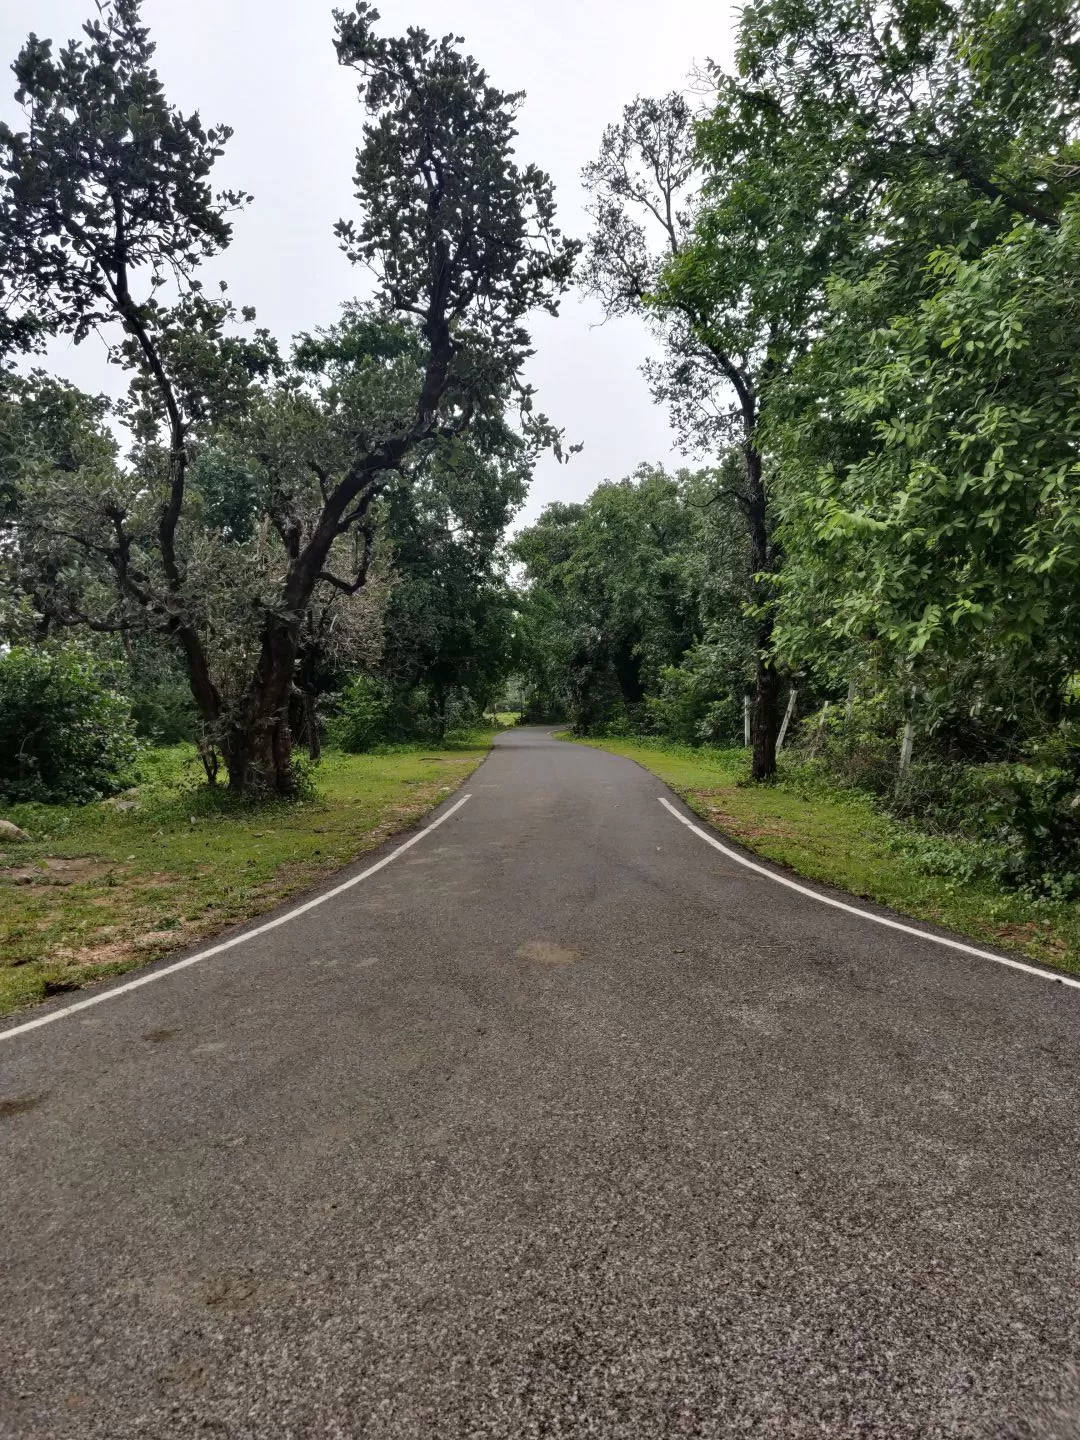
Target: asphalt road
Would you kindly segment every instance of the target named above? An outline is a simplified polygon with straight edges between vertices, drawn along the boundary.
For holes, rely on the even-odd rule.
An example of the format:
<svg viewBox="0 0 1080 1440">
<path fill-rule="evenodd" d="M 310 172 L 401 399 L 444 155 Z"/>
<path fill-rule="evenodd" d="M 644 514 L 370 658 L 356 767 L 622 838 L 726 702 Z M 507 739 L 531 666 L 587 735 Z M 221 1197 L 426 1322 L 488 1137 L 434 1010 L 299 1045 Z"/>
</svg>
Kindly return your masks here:
<svg viewBox="0 0 1080 1440">
<path fill-rule="evenodd" d="M 657 803 L 665 787 L 627 761 L 524 730 L 506 735 L 465 789 L 474 797 L 432 834 L 355 888 L 252 942 L 0 1045 L 0 1435 L 21 1440 L 186 1437 L 621 1437 L 1075 1437 L 1080 1435 L 1080 993 L 822 907 L 720 857 Z"/>
</svg>

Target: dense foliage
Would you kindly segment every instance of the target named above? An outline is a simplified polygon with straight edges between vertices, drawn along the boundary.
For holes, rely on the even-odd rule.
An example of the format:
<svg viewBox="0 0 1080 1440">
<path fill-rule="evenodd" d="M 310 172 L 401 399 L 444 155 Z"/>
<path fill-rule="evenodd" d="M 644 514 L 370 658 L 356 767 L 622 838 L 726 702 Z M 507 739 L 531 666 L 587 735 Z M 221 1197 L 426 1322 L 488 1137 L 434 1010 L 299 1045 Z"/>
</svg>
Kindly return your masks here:
<svg viewBox="0 0 1080 1440">
<path fill-rule="evenodd" d="M 0 354 L 39 349 L 49 336 L 101 333 L 130 378 L 129 394 L 111 418 L 126 426 L 132 449 L 121 455 L 102 404 L 44 376 L 0 372 L 3 491 L 1 556 L 14 597 L 12 621 L 37 633 L 61 627 L 171 645 L 192 692 L 208 774 L 223 760 L 232 787 L 247 794 L 294 792 L 292 747 L 299 738 L 318 751 L 317 694 L 343 666 L 369 665 L 394 634 L 382 621 L 393 601 L 394 520 L 411 502 L 457 585 L 450 636 L 413 644 L 413 683 L 428 676 L 438 705 L 451 682 L 490 684 L 493 667 L 474 653 L 489 610 L 466 590 L 491 583 L 491 554 L 537 454 L 560 443 L 522 380 L 531 311 L 554 311 L 570 276 L 576 247 L 557 230 L 549 177 L 514 157 L 514 118 L 522 97 L 499 91 L 453 36 L 382 38 L 368 3 L 335 14 L 337 60 L 356 70 L 365 114 L 354 178 L 359 217 L 337 224 L 340 247 L 375 278 L 374 295 L 325 333 L 302 337 L 286 358 L 248 310 L 204 293 L 198 269 L 230 243 L 230 214 L 249 197 L 212 191 L 212 173 L 230 133 L 175 110 L 163 92 L 138 0 L 112 0 L 60 54 L 32 35 L 14 65 L 26 129 L 0 128 Z M 488 556 L 458 566 L 459 531 L 481 536 Z M 441 537 L 424 497 L 433 485 L 442 495 Z"/>
<path fill-rule="evenodd" d="M 584 177 L 596 200 L 583 280 L 612 313 L 636 308 L 651 321 L 666 353 L 647 372 L 686 446 L 721 467 L 705 480 L 740 560 L 718 565 L 707 528 L 691 523 L 659 561 L 646 532 L 647 485 L 620 487 L 640 510 L 634 547 L 621 542 L 608 554 L 590 535 L 613 502 L 606 486 L 582 507 L 554 507 L 517 544 L 526 566 L 526 613 L 534 637 L 533 686 L 582 729 L 616 725 L 690 740 L 742 738 L 740 695 L 756 666 L 754 774 L 770 773 L 760 731 L 778 724 L 783 706 L 761 707 L 764 681 L 786 676 L 794 742 L 814 764 L 938 830 L 977 837 L 979 862 L 1015 884 L 1080 893 L 1080 616 L 1076 601 L 1080 465 L 1080 34 L 1069 0 L 886 0 L 759 0 L 741 12 L 734 67 L 709 71 L 713 94 L 696 117 L 680 95 L 628 105 Z M 700 586 L 681 584 L 680 625 L 649 602 L 665 565 L 690 576 L 695 563 L 722 578 L 726 607 L 717 612 Z"/>
<path fill-rule="evenodd" d="M 580 730 L 616 727 L 673 733 L 696 742 L 729 736 L 737 717 L 741 735 L 744 693 L 754 673 L 753 627 L 742 614 L 749 562 L 741 522 L 731 503 L 717 503 L 712 472 L 668 474 L 644 467 L 629 479 L 600 486 L 584 504 L 548 506 L 537 523 L 519 534 L 512 548 L 529 578 L 520 621 L 529 711 L 539 716 L 564 715 Z"/>
<path fill-rule="evenodd" d="M 34 801 L 50 803 L 83 802 L 114 794 L 132 783 L 138 747 L 129 700 L 114 690 L 110 672 L 75 647 L 49 649 L 14 647 L 0 657 L 0 797 L 9 802 Z"/>
</svg>

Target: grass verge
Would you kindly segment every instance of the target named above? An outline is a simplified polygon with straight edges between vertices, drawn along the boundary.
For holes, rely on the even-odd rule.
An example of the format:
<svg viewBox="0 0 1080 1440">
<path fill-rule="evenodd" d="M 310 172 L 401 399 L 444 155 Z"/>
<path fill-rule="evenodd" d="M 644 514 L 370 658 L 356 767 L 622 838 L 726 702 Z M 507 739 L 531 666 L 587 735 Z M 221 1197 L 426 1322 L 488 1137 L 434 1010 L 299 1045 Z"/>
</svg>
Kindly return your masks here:
<svg viewBox="0 0 1080 1440">
<path fill-rule="evenodd" d="M 484 731 L 445 748 L 400 748 L 385 754 L 351 755 L 328 753 L 316 771 L 317 795 L 295 804 L 247 805 L 205 785 L 194 749 L 182 746 L 147 753 L 138 789 L 122 800 L 78 807 L 23 805 L 6 807 L 2 814 L 32 835 L 31 843 L 4 843 L 0 861 L 0 1014 L 149 962 L 258 914 L 331 873 L 420 818 L 461 783 L 488 752 L 491 736 Z"/>
<path fill-rule="evenodd" d="M 749 849 L 802 875 L 888 906 L 906 916 L 940 925 L 972 939 L 1016 952 L 1063 970 L 1080 974 L 1080 904 L 1037 899 L 985 883 L 962 883 L 936 872 L 926 859 L 928 836 L 879 812 L 866 794 L 829 788 L 794 765 L 782 768 L 776 784 L 750 785 L 746 751 L 693 748 L 644 740 L 608 739 L 579 741 L 635 760 L 673 788 L 703 820 Z"/>
</svg>

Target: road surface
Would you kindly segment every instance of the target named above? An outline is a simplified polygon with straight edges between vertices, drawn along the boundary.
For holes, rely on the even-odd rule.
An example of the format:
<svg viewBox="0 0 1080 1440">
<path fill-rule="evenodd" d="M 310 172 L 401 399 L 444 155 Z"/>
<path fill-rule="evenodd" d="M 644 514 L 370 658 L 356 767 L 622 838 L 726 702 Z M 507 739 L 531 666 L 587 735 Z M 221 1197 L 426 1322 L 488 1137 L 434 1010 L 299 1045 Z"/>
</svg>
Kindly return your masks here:
<svg viewBox="0 0 1080 1440">
<path fill-rule="evenodd" d="M 719 856 L 657 801 L 665 787 L 628 761 L 527 730 L 506 734 L 465 788 L 472 799 L 374 875 L 252 941 L 0 1043 L 0 1435 L 21 1440 L 186 1437 L 454 1437 L 882 1437 L 1008 1437 L 1051 1440 L 1080 1436 L 1080 992 L 831 909 Z"/>
</svg>

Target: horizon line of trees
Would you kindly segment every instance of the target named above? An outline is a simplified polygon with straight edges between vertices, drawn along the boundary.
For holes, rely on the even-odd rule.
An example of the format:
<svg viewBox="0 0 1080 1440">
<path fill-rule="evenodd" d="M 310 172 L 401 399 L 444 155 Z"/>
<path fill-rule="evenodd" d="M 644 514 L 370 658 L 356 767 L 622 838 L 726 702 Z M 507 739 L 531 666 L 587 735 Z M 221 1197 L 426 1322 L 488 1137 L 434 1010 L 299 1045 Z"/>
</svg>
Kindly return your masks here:
<svg viewBox="0 0 1080 1440">
<path fill-rule="evenodd" d="M 758 0 L 740 12 L 734 63 L 699 75 L 696 94 L 635 99 L 607 130 L 585 176 L 592 230 L 582 245 L 559 232 L 550 178 L 514 155 L 519 96 L 500 92 L 454 37 L 382 38 L 368 3 L 335 14 L 337 60 L 355 69 L 365 114 L 354 179 L 359 214 L 335 228 L 341 249 L 373 276 L 373 293 L 283 351 L 246 308 L 204 288 L 200 267 L 229 244 L 233 214 L 251 197 L 211 185 L 229 130 L 177 112 L 162 92 L 137 0 L 112 0 L 63 51 L 31 35 L 14 67 L 26 128 L 0 127 L 0 628 L 5 643 L 59 651 L 72 639 L 127 675 L 144 732 L 189 726 L 209 775 L 248 795 L 295 793 L 294 747 L 317 757 L 331 710 L 352 738 L 440 732 L 515 686 L 533 709 L 587 730 L 620 727 L 701 743 L 740 743 L 749 716 L 752 777 L 770 779 L 784 727 L 838 773 L 929 814 L 939 793 L 1026 833 L 1026 853 L 1053 852 L 1059 876 L 1080 875 L 1080 626 L 1077 621 L 1080 447 L 1080 36 L 1069 0 Z M 691 463 L 673 476 L 649 465 L 576 504 L 556 503 L 506 545 L 538 455 L 565 448 L 523 378 L 531 312 L 551 311 L 575 282 L 613 315 L 637 315 L 659 344 L 645 375 Z M 34 367 L 49 339 L 103 334 L 130 387 L 115 407 Z"/>
</svg>

